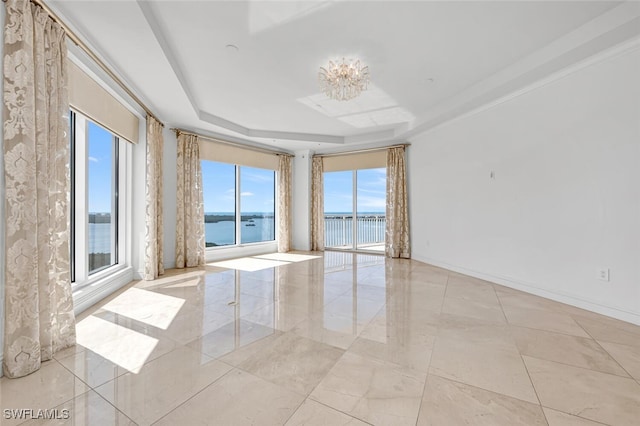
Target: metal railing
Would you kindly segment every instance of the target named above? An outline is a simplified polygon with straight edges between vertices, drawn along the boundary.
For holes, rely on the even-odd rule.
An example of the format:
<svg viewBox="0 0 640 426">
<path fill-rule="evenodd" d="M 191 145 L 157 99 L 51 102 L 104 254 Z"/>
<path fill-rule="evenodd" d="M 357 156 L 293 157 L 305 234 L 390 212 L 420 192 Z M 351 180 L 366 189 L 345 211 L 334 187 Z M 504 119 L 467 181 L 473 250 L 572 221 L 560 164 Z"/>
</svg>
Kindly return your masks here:
<svg viewBox="0 0 640 426">
<path fill-rule="evenodd" d="M 325 247 L 332 247 L 351 246 L 353 243 L 353 230 L 354 222 L 352 214 L 325 214 Z M 356 215 L 357 237 L 357 245 L 368 244 L 384 243 L 385 239 L 385 232 L 386 218 L 384 214 L 363 214 Z"/>
</svg>

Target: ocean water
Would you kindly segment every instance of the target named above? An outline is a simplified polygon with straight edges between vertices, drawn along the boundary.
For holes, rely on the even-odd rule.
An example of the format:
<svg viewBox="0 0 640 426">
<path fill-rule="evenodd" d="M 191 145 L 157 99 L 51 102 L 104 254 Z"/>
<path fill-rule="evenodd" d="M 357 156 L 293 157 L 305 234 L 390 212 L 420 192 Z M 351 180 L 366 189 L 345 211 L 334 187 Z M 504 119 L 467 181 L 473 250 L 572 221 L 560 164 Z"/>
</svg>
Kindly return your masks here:
<svg viewBox="0 0 640 426">
<path fill-rule="evenodd" d="M 110 253 L 111 249 L 111 223 L 89 223 L 88 236 L 89 253 Z"/>
<path fill-rule="evenodd" d="M 325 245 L 329 247 L 352 244 L 353 236 L 352 228 L 353 224 L 350 214 L 342 213 L 326 213 L 325 226 Z M 358 244 L 383 242 L 385 229 L 384 214 L 376 213 L 362 213 L 357 216 Z M 241 243 L 248 243 L 266 241 L 273 241 L 275 237 L 275 222 L 273 217 L 267 218 L 254 218 L 252 222 L 242 222 L 241 231 Z M 235 245 L 235 221 L 223 221 L 214 223 L 205 223 L 205 243 L 220 245 Z M 89 253 L 109 253 L 111 249 L 111 223 L 89 223 Z M 256 226 L 245 226 L 250 223 Z"/>
<path fill-rule="evenodd" d="M 274 217 L 269 218 L 255 218 L 250 221 L 243 221 L 240 229 L 241 237 L 241 243 L 249 243 L 275 240 L 275 226 Z M 235 221 L 222 221 L 213 223 L 205 223 L 205 242 L 209 245 L 214 244 L 218 246 L 231 245 L 235 244 Z"/>
</svg>

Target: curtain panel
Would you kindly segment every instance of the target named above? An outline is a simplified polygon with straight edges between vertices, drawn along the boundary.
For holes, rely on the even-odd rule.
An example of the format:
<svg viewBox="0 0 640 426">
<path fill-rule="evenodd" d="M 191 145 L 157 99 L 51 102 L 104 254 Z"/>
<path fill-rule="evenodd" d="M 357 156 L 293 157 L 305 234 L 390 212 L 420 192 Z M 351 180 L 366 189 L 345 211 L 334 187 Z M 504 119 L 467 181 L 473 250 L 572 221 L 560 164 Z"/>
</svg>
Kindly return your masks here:
<svg viewBox="0 0 640 426">
<path fill-rule="evenodd" d="M 410 258 L 409 224 L 407 194 L 405 151 L 405 147 L 397 147 L 387 149 L 387 184 L 386 189 L 387 193 L 386 210 L 386 242 L 385 251 L 387 256 L 393 258 Z"/>
<path fill-rule="evenodd" d="M 287 155 L 280 155 L 278 169 L 278 207 L 277 211 L 278 227 L 278 252 L 286 252 L 290 251 L 291 245 L 291 227 L 292 223 L 291 216 L 292 188 L 291 180 L 292 176 L 292 158 Z"/>
<path fill-rule="evenodd" d="M 43 9 L 25 0 L 7 0 L 4 45 L 4 142 L 3 147 L 6 189 L 5 294 L 5 333 L 3 365 L 4 374 L 11 378 L 24 376 L 37 370 L 43 361 L 51 359 L 54 353 L 75 344 L 75 329 L 69 260 L 69 162 L 67 69 L 65 32 Z"/>
<path fill-rule="evenodd" d="M 177 158 L 177 195 L 176 199 L 177 207 L 176 242 L 176 267 L 180 268 L 202 266 L 205 262 L 205 243 L 202 180 L 198 139 L 195 135 L 179 133 L 178 137 Z"/>
<path fill-rule="evenodd" d="M 315 251 L 324 251 L 324 199 L 323 176 L 323 158 L 315 156 L 312 161 L 312 173 L 311 196 L 311 249 Z"/>
<path fill-rule="evenodd" d="M 145 189 L 146 201 L 146 222 L 145 245 L 145 265 L 144 280 L 154 280 L 160 275 L 164 274 L 163 255 L 163 175 L 162 165 L 163 159 L 163 137 L 162 133 L 163 127 L 161 123 L 151 116 L 147 116 L 146 145 L 146 185 Z"/>
</svg>

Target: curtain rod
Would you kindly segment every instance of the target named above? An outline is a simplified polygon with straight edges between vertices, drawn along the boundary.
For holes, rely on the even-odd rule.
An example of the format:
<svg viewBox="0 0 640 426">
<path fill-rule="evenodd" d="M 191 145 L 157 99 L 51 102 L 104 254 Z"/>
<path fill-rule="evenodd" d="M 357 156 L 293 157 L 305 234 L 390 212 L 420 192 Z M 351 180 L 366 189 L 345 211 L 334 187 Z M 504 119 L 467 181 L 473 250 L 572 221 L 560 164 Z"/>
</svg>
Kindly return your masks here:
<svg viewBox="0 0 640 426">
<path fill-rule="evenodd" d="M 138 97 L 131 91 L 109 67 L 64 23 L 52 10 L 52 9 L 41 0 L 29 0 L 33 3 L 41 7 L 50 17 L 53 20 L 59 24 L 65 32 L 66 36 L 76 45 L 81 49 L 114 81 L 144 110 L 146 114 L 152 117 L 160 123 L 164 128 L 164 125 Z M 7 0 L 1 0 L 6 3 Z"/>
<path fill-rule="evenodd" d="M 170 130 L 174 131 L 176 135 L 183 134 L 195 136 L 210 141 L 229 145 L 260 152 L 270 154 L 290 157 L 294 157 L 294 155 L 283 151 L 278 151 L 244 144 L 236 142 L 228 141 L 207 136 L 199 134 L 189 131 L 177 128 L 171 128 Z"/>
<path fill-rule="evenodd" d="M 313 157 L 322 157 L 320 158 L 339 156 L 344 155 L 348 155 L 366 152 L 370 152 L 391 149 L 389 148 L 407 147 L 412 144 L 397 144 L 395 145 L 363 149 L 350 151 L 340 152 L 325 154 L 318 154 Z"/>
</svg>

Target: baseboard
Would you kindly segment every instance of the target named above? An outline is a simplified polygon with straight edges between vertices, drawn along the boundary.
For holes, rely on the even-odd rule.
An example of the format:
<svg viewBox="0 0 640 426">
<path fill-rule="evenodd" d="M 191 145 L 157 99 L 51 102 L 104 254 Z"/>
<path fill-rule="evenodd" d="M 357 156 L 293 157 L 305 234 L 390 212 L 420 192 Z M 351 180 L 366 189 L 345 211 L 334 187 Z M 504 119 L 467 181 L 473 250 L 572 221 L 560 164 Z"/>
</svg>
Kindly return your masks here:
<svg viewBox="0 0 640 426">
<path fill-rule="evenodd" d="M 277 251 L 277 243 L 273 242 L 267 242 L 269 243 L 257 244 L 250 244 L 242 246 L 224 247 L 219 247 L 207 249 L 205 253 L 205 262 L 208 263 L 236 258 L 253 256 L 257 255 L 273 253 Z"/>
<path fill-rule="evenodd" d="M 413 259 L 425 263 L 477 278 L 542 297 L 617 319 L 634 324 L 640 325 L 640 314 L 613 307 L 602 305 L 592 301 L 579 298 L 572 295 L 550 291 L 539 287 L 532 283 L 527 282 L 509 277 L 486 273 L 467 268 L 436 259 L 427 257 L 413 256 Z"/>
<path fill-rule="evenodd" d="M 77 315 L 106 297 L 130 283 L 134 280 L 134 271 L 130 266 L 107 277 L 80 289 L 73 294 L 74 304 L 74 313 Z"/>
</svg>

